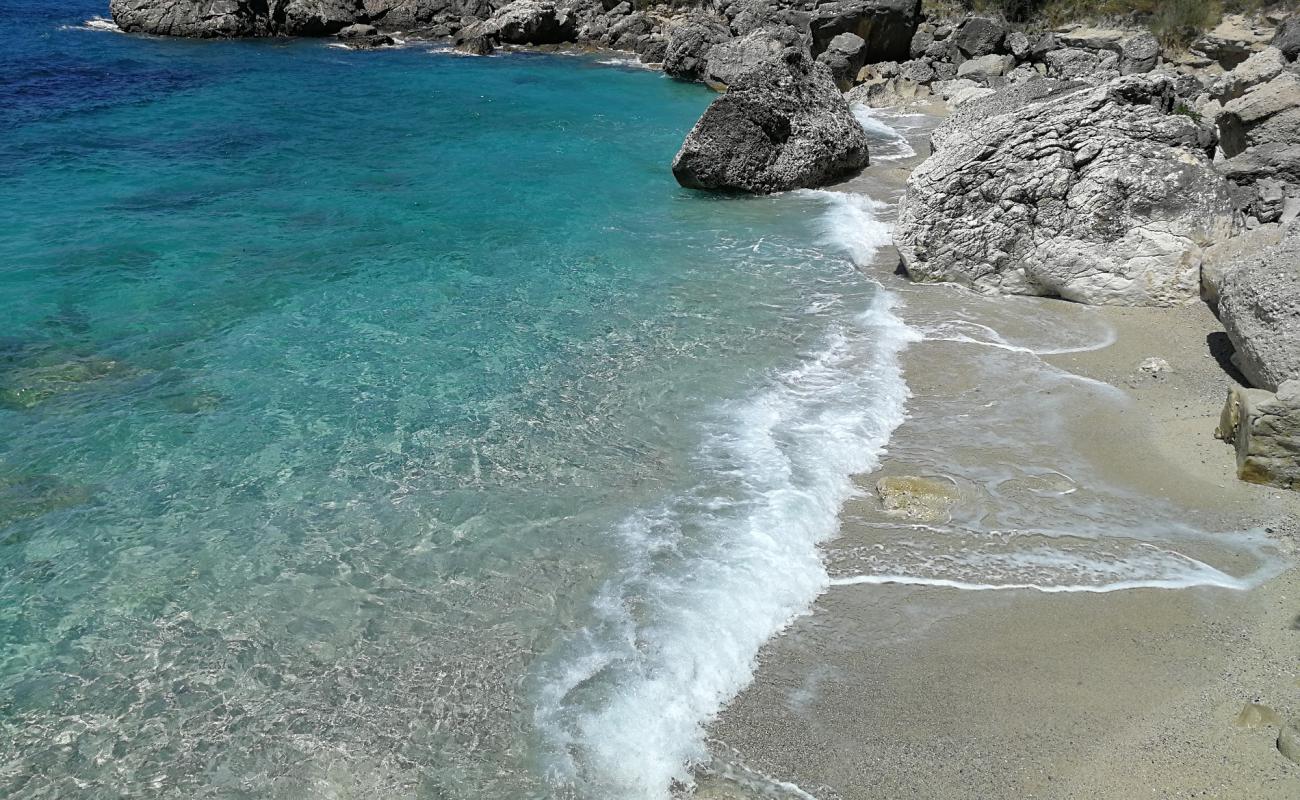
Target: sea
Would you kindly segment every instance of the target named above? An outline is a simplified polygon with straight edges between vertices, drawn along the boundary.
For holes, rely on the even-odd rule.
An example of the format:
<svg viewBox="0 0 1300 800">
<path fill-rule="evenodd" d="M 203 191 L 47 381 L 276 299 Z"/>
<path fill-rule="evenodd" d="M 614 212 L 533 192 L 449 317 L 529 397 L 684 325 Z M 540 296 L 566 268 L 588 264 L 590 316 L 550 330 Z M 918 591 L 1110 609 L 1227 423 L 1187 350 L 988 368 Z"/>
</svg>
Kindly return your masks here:
<svg viewBox="0 0 1300 800">
<path fill-rule="evenodd" d="M 1203 541 L 1203 534 L 1150 523 L 1152 503 L 1075 495 L 1077 483 L 1022 446 L 1027 404 L 992 406 L 970 386 L 910 403 L 901 354 L 922 339 L 983 347 L 972 361 L 1046 396 L 1075 378 L 1043 368 L 1039 354 L 1069 351 L 1084 339 L 1045 321 L 1037 350 L 984 324 L 994 313 L 969 296 L 936 313 L 913 313 L 865 267 L 887 249 L 896 194 L 867 182 L 763 197 L 717 196 L 677 187 L 668 165 L 713 94 L 611 54 L 462 56 L 430 42 L 357 52 L 320 40 L 186 41 L 120 33 L 100 0 L 0 0 L 0 770 L 0 796 L 19 798 L 361 798 L 663 800 L 688 792 L 698 768 L 711 762 L 708 724 L 753 679 L 760 648 L 833 586 L 901 582 L 964 590 L 1100 591 L 1250 584 L 1151 539 Z M 929 420 L 936 438 L 899 454 L 946 470 L 1008 507 L 953 527 L 912 525 L 827 566 L 821 546 L 839 533 L 844 505 L 869 495 L 857 476 L 873 472 L 909 412 Z M 917 157 L 915 120 L 857 109 L 878 166 Z M 774 777 L 768 795 L 812 798 Z M 1028 415 L 1050 429 L 1053 410 Z"/>
<path fill-rule="evenodd" d="M 4 0 L 0 77 L 0 760 L 0 794 L 16 797 L 665 798 L 706 754 L 704 725 L 750 678 L 757 649 L 829 585 L 816 545 L 833 534 L 854 474 L 873 469 L 907 399 L 897 356 L 912 336 L 888 294 L 856 268 L 890 238 L 869 195 L 810 191 L 763 198 L 716 197 L 677 187 L 668 165 L 712 93 L 614 57 L 526 54 L 466 58 L 429 44 L 357 53 L 317 40 L 202 42 L 120 34 L 97 1 Z M 885 126 L 872 134 L 884 157 L 899 137 Z"/>
</svg>

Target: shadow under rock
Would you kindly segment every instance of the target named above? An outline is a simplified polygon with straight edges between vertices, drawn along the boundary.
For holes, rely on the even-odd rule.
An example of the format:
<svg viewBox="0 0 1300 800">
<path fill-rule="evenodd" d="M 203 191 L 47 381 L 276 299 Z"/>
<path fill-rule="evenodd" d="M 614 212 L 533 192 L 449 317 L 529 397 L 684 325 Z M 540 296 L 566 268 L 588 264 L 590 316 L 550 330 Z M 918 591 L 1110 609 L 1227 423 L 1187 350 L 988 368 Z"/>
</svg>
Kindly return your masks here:
<svg viewBox="0 0 1300 800">
<path fill-rule="evenodd" d="M 1231 357 L 1234 352 L 1234 348 L 1226 332 L 1217 331 L 1206 335 L 1206 341 L 1208 350 L 1224 372 L 1229 377 L 1240 386 L 1249 387 L 1250 383 L 1231 361 Z"/>
</svg>

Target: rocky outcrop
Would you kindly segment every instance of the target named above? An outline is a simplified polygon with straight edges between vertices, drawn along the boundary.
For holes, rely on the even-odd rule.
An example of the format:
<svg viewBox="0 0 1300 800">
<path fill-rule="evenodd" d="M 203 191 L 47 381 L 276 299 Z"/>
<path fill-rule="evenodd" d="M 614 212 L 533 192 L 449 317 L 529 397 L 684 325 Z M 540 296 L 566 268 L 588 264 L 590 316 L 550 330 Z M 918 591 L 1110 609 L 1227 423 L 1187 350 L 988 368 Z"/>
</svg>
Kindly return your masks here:
<svg viewBox="0 0 1300 800">
<path fill-rule="evenodd" d="M 765 193 L 821 185 L 865 166 L 868 161 L 867 137 L 823 65 L 815 62 L 803 48 L 792 48 L 735 79 L 725 94 L 714 100 L 688 135 L 671 166 L 679 184 L 690 188 Z"/>
<path fill-rule="evenodd" d="M 1248 261 L 1255 261 L 1260 254 L 1281 241 L 1285 231 L 1280 224 L 1263 224 L 1205 249 L 1201 270 L 1201 297 L 1216 313 L 1219 300 L 1219 292 L 1223 277 L 1227 272 Z"/>
<path fill-rule="evenodd" d="M 1231 388 L 1215 433 L 1220 438 L 1232 444 L 1236 450 L 1238 478 L 1250 482 L 1300 490 L 1300 379 L 1282 383 L 1277 392 L 1239 387 Z"/>
<path fill-rule="evenodd" d="M 1295 61 L 1300 55 L 1300 14 L 1296 14 L 1289 17 L 1279 25 L 1271 42 L 1272 46 L 1277 47 L 1288 61 Z"/>
<path fill-rule="evenodd" d="M 842 33 L 833 38 L 824 52 L 817 56 L 817 60 L 827 66 L 831 73 L 833 79 L 841 91 L 846 91 L 852 88 L 856 76 L 866 61 L 866 44 L 863 39 L 852 33 Z"/>
<path fill-rule="evenodd" d="M 157 0 L 110 0 L 110 11 L 116 24 L 124 31 L 197 38 L 222 38 L 288 35 L 295 36 L 320 36 L 331 35 L 363 18 L 366 14 L 359 0 L 199 0 L 192 2 L 161 2 Z"/>
<path fill-rule="evenodd" d="M 1239 97 L 1224 104 L 1217 117 L 1224 155 L 1230 158 L 1244 152 L 1247 148 L 1265 145 L 1300 145 L 1300 75 L 1293 72 L 1281 72 L 1266 83 L 1252 87 Z"/>
<path fill-rule="evenodd" d="M 784 52 L 787 47 L 796 46 L 800 40 L 798 32 L 792 28 L 783 28 L 755 30 L 741 37 L 725 41 L 712 47 L 708 54 L 704 77 L 705 82 L 715 89 L 723 90 L 746 72 Z"/>
<path fill-rule="evenodd" d="M 361 23 L 355 23 L 340 30 L 336 35 L 338 39 L 352 49 L 373 49 L 393 45 L 394 41 L 392 37 L 381 33 L 372 25 Z"/>
<path fill-rule="evenodd" d="M 1216 102 L 1205 103 L 1206 109 L 1218 107 L 1216 118 L 1224 157 L 1217 167 L 1237 188 L 1235 195 L 1249 225 L 1282 220 L 1287 216 L 1287 205 L 1300 206 L 1300 74 L 1281 67 L 1281 50 L 1270 47 L 1253 56 L 1214 84 L 1225 96 L 1238 95 L 1219 106 Z"/>
<path fill-rule="evenodd" d="M 508 44 L 523 45 L 556 44 L 573 41 L 576 36 L 576 20 L 570 13 L 549 0 L 515 0 L 500 9 L 487 20 L 487 29 L 493 32 L 498 41 Z"/>
<path fill-rule="evenodd" d="M 952 38 L 953 44 L 966 58 L 974 58 L 994 54 L 1000 52 L 1010 27 L 1000 19 L 989 17 L 973 16 L 966 18 Z"/>
<path fill-rule="evenodd" d="M 1234 221 L 1227 182 L 1212 169 L 1213 132 L 1187 116 L 1173 113 L 1176 98 L 1171 80 L 1165 77 L 1124 76 L 1098 88 L 1036 79 L 963 105 L 931 138 L 935 153 L 911 174 L 894 235 L 905 269 L 915 280 L 956 282 L 981 291 L 1052 296 L 1093 304 L 1173 305 L 1198 297 L 1202 248 L 1228 237 Z"/>
<path fill-rule="evenodd" d="M 1161 49 L 1159 42 L 1148 30 L 1129 37 L 1122 41 L 1120 48 L 1120 55 L 1119 66 L 1122 74 L 1136 74 L 1150 72 L 1157 64 L 1159 60 Z"/>
<path fill-rule="evenodd" d="M 1192 43 L 1191 51 L 1219 64 L 1224 70 L 1230 70 L 1245 60 L 1253 53 L 1263 49 L 1275 36 L 1276 31 L 1261 20 L 1253 20 L 1237 14 L 1228 14 L 1223 16 L 1218 25 L 1200 36 Z"/>
<path fill-rule="evenodd" d="M 836 36 L 845 33 L 851 33 L 861 38 L 866 44 L 866 55 L 869 61 L 902 61 L 909 58 L 911 43 L 921 19 L 921 0 L 835 0 L 817 6 L 808 22 L 812 38 L 812 53 L 815 57 L 825 51 Z"/>
<path fill-rule="evenodd" d="M 1283 381 L 1300 378 L 1300 225 L 1293 225 L 1278 244 L 1243 256 L 1224 270 L 1218 289 L 1220 318 L 1234 347 L 1233 361 L 1252 385 L 1275 391 Z"/>
<path fill-rule="evenodd" d="M 701 80 L 707 73 L 709 55 L 714 46 L 731 38 L 731 31 L 724 21 L 704 15 L 698 15 L 674 27 L 669 31 L 663 65 L 664 72 L 675 78 L 692 81 Z"/>
</svg>

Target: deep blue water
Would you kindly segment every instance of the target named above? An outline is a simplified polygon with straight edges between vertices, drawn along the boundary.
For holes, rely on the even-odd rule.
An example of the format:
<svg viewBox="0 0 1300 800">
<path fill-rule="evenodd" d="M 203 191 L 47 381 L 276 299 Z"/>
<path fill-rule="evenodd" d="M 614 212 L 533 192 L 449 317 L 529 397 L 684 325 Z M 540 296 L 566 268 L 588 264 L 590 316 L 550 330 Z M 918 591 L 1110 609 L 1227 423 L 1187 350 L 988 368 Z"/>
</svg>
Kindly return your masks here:
<svg viewBox="0 0 1300 800">
<path fill-rule="evenodd" d="M 893 317 L 848 256 L 880 244 L 866 198 L 808 193 L 761 199 L 711 198 L 677 188 L 667 164 L 711 94 L 641 69 L 564 56 L 457 57 L 425 47 L 358 53 L 311 41 L 188 43 L 85 28 L 102 4 L 3 2 L 0 22 L 0 490 L 0 795 L 19 797 L 660 797 L 702 751 L 701 723 L 746 682 L 756 648 L 825 584 L 814 542 L 831 534 L 850 471 L 866 469 L 901 411 Z M 838 219 L 867 237 L 847 242 Z"/>
</svg>

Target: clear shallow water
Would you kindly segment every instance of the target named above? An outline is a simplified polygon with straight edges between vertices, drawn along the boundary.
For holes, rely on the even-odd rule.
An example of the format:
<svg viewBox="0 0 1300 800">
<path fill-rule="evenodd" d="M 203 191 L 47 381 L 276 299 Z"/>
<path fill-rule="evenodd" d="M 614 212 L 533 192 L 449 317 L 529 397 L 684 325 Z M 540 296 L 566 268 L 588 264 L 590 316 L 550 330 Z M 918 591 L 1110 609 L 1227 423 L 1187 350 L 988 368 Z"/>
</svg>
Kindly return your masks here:
<svg viewBox="0 0 1300 800">
<path fill-rule="evenodd" d="M 24 4 L 3 9 L 13 22 L 0 80 L 0 316 L 0 794 L 27 797 L 661 797 L 703 751 L 701 723 L 748 680 L 756 648 L 827 585 L 815 544 L 833 533 L 851 472 L 870 469 L 903 408 L 896 355 L 910 335 L 856 268 L 884 239 L 867 198 L 811 192 L 757 200 L 712 199 L 676 188 L 666 164 L 711 94 L 644 71 L 561 57 L 460 58 L 419 48 L 354 54 L 314 42 L 200 43 L 128 37 L 81 24 L 103 8 Z"/>
</svg>

